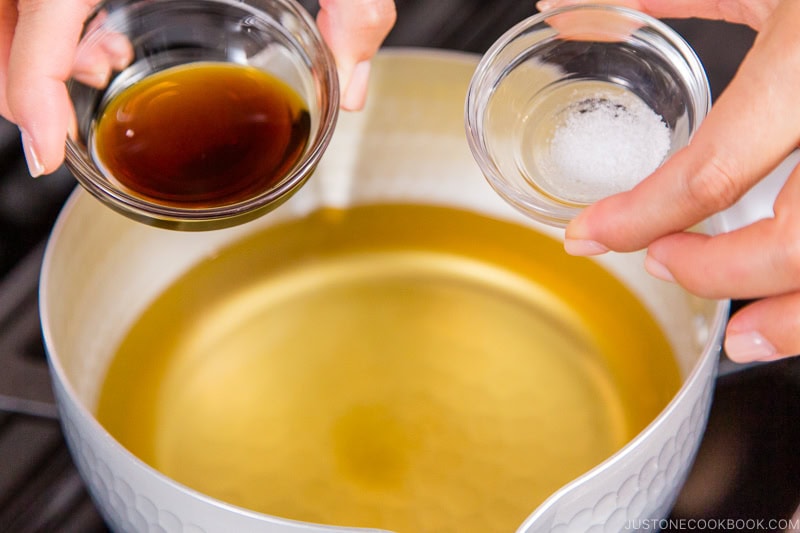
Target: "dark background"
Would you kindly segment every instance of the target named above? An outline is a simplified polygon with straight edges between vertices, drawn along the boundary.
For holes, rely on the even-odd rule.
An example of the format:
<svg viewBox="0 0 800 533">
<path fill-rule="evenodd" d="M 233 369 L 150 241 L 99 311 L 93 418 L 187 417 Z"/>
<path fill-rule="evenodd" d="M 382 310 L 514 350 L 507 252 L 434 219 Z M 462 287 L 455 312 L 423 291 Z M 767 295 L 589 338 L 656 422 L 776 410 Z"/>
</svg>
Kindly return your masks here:
<svg viewBox="0 0 800 533">
<path fill-rule="evenodd" d="M 0 120 L 0 532 L 100 532 L 106 529 L 85 491 L 63 443 L 50 390 L 44 352 L 40 338 L 36 294 L 43 243 L 61 206 L 76 183 L 66 170 L 34 180 L 27 174 L 16 127 Z M 790 517 L 800 503 L 800 359 L 795 358 L 719 378 L 707 432 L 693 469 L 673 511 L 672 518 L 778 519 Z M 482 53 L 510 26 L 535 12 L 532 0 L 397 0 L 398 20 L 384 46 L 432 47 Z M 718 96 L 730 81 L 755 36 L 749 28 L 718 22 L 670 19 L 669 23 L 691 43 L 706 66 L 714 97 Z M 306 8 L 315 13 L 317 2 L 305 1 Z"/>
</svg>

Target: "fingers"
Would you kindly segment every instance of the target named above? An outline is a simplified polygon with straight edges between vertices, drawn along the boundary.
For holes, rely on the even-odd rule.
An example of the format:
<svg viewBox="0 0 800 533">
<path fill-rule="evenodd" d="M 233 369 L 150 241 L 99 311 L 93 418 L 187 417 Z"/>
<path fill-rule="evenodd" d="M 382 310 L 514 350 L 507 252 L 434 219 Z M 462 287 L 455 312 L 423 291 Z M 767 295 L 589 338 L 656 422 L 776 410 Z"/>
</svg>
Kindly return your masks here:
<svg viewBox="0 0 800 533">
<path fill-rule="evenodd" d="M 68 79 L 72 66 L 74 53 L 83 23 L 95 0 L 64 0 L 56 2 L 43 2 L 35 0 L 21 0 L 18 4 L 18 18 L 8 63 L 7 94 L 8 107 L 11 118 L 21 129 L 24 148 L 30 171 L 33 176 L 54 171 L 63 162 L 66 133 L 72 119 L 72 110 L 64 82 Z"/>
<path fill-rule="evenodd" d="M 113 71 L 120 71 L 125 69 L 132 61 L 134 57 L 134 51 L 128 38 L 123 34 L 108 32 L 102 34 L 96 41 L 87 46 L 80 46 L 73 64 L 72 77 L 84 84 L 100 89 L 107 87 Z"/>
<path fill-rule="evenodd" d="M 657 238 L 683 230 L 732 204 L 755 183 L 772 170 L 800 141 L 800 107 L 794 105 L 796 89 L 800 84 L 800 33 L 795 30 L 800 22 L 800 2 L 784 2 L 770 19 L 730 85 L 712 109 L 688 146 L 671 158 L 660 168 L 631 191 L 602 200 L 586 209 L 567 227 L 568 250 L 578 254 L 605 249 L 628 251 L 643 248 Z"/>
<path fill-rule="evenodd" d="M 16 0 L 0 0 L 0 115 L 12 121 L 11 113 L 8 108 L 6 95 L 8 64 L 14 33 L 17 21 Z"/>
<path fill-rule="evenodd" d="M 100 89 L 107 86 L 113 71 L 122 71 L 134 60 L 134 52 L 132 44 L 126 35 L 99 28 L 107 18 L 107 13 L 102 9 L 91 18 L 85 31 L 85 35 L 91 34 L 92 38 L 82 40 L 78 46 L 72 68 L 72 77 L 84 84 Z"/>
<path fill-rule="evenodd" d="M 730 2 L 721 2 L 717 0 L 603 0 L 604 4 L 620 5 L 642 11 L 659 18 L 685 18 L 694 17 L 725 20 L 734 23 L 746 24 L 758 30 L 777 5 L 780 0 L 742 0 Z M 538 10 L 543 11 L 571 4 L 589 3 L 594 0 L 543 0 L 536 3 Z"/>
<path fill-rule="evenodd" d="M 647 266 L 651 273 L 663 279 L 674 279 L 693 293 L 710 298 L 752 298 L 782 294 L 800 289 L 800 214 L 795 207 L 800 201 L 800 165 L 793 170 L 776 199 L 774 206 L 774 217 L 762 220 L 735 231 L 711 237 L 692 233 L 679 233 L 667 236 L 652 243 L 648 250 Z"/>
<path fill-rule="evenodd" d="M 71 104 L 64 84 L 73 69 L 76 78 L 95 87 L 104 86 L 113 69 L 121 69 L 130 62 L 133 54 L 129 43 L 121 36 L 108 35 L 92 49 L 85 49 L 77 59 L 75 51 L 84 21 L 98 0 L 66 0 L 58 2 L 43 2 L 39 0 L 20 0 L 16 7 L 13 1 L 1 0 L 3 9 L 0 13 L 0 71 L 7 75 L 2 84 L 6 89 L 0 104 L 0 113 L 19 125 L 22 134 L 23 146 L 31 174 L 35 176 L 53 171 L 63 162 L 66 133 L 73 120 Z M 393 25 L 396 17 L 393 0 L 322 0 L 319 18 L 320 29 L 336 57 L 343 90 L 342 107 L 346 109 L 358 109 L 364 105 L 370 60 Z"/>
<path fill-rule="evenodd" d="M 791 211 L 800 199 L 800 170 L 795 169 L 774 204 L 774 218 L 763 220 L 731 233 L 712 237 L 681 231 L 735 202 L 744 192 L 777 165 L 800 141 L 800 126 L 796 126 L 800 113 L 794 108 L 791 88 L 800 82 L 796 70 L 800 65 L 800 35 L 795 31 L 800 18 L 800 2 L 721 2 L 673 0 L 622 0 L 618 2 L 644 10 L 656 16 L 698 16 L 747 23 L 761 32 L 728 90 L 720 98 L 690 144 L 630 192 L 605 199 L 586 209 L 567 229 L 566 249 L 572 254 L 593 255 L 612 250 L 629 251 L 649 245 L 645 266 L 650 273 L 662 279 L 676 281 L 695 294 L 712 298 L 763 298 L 737 312 L 729 322 L 725 343 L 726 353 L 735 361 L 766 361 L 800 353 L 800 238 L 800 218 Z"/>
<path fill-rule="evenodd" d="M 800 329 L 800 291 L 757 301 L 746 306 L 731 317 L 727 327 L 724 347 L 729 358 L 737 362 L 770 361 L 793 355 L 800 354 L 800 338 L 797 334 Z"/>
<path fill-rule="evenodd" d="M 758 30 L 773 11 L 780 0 L 741 0 L 730 2 L 715 0 L 638 0 L 641 9 L 655 16 L 664 18 L 675 17 L 683 18 L 694 17 L 725 20 L 734 23 L 746 24 Z"/>
<path fill-rule="evenodd" d="M 348 110 L 357 110 L 362 108 L 365 102 L 370 66 L 369 61 L 377 51 L 394 24 L 396 19 L 396 8 L 393 0 L 320 0 L 320 10 L 317 21 L 320 31 L 336 59 L 342 93 L 341 108 Z"/>
<path fill-rule="evenodd" d="M 731 233 L 713 237 L 691 233 L 679 233 L 667 236 L 654 242 L 650 247 L 645 262 L 646 269 L 655 277 L 676 282 L 698 296 L 715 299 L 747 299 L 780 294 L 798 285 L 796 269 L 786 247 L 782 245 L 779 234 L 772 220 L 764 220 Z"/>
<path fill-rule="evenodd" d="M 654 242 L 649 248 L 645 266 L 650 273 L 659 278 L 676 281 L 693 293 L 710 298 L 729 298 L 748 299 L 767 296 L 738 312 L 729 322 L 725 344 L 726 351 L 731 359 L 741 362 L 765 361 L 800 353 L 800 273 L 800 214 L 794 208 L 800 200 L 800 167 L 794 169 L 777 198 L 774 207 L 775 216 L 755 223 L 733 232 L 712 237 L 697 234 L 681 233 L 667 236 Z"/>
</svg>

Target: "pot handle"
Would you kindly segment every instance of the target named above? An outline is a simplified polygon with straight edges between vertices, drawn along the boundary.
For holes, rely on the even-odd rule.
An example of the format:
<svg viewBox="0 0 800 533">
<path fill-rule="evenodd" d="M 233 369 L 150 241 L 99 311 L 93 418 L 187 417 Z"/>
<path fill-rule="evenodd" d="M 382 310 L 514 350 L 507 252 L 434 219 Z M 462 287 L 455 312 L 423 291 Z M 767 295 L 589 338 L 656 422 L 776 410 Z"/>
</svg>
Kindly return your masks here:
<svg viewBox="0 0 800 533">
<path fill-rule="evenodd" d="M 762 219 L 774 216 L 773 207 L 775 199 L 794 168 L 800 164 L 800 148 L 791 153 L 767 176 L 746 193 L 738 202 L 726 210 L 717 215 L 721 231 L 726 232 L 735 230 Z M 734 362 L 727 358 L 723 352 L 720 358 L 718 374 L 723 376 L 768 363 L 756 362 L 743 364 Z M 733 309 L 740 307 L 747 302 L 732 302 Z"/>
</svg>

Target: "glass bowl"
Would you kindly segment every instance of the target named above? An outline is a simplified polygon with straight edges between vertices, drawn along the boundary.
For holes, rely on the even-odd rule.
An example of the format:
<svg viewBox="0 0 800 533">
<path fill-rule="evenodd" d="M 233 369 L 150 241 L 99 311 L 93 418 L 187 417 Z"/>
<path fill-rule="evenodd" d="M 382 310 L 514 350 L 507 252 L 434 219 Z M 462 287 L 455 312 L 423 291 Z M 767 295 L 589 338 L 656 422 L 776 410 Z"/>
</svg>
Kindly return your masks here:
<svg viewBox="0 0 800 533">
<path fill-rule="evenodd" d="M 623 7 L 581 4 L 537 14 L 510 29 L 484 54 L 469 84 L 465 114 L 467 135 L 471 151 L 491 186 L 507 201 L 533 219 L 562 228 L 585 207 L 602 198 L 632 188 L 681 147 L 685 146 L 711 106 L 711 94 L 705 71 L 694 51 L 672 28 L 648 15 Z"/>
<path fill-rule="evenodd" d="M 114 210 L 144 223 L 170 229 L 201 230 L 221 228 L 247 221 L 275 208 L 306 183 L 331 139 L 339 109 L 339 89 L 334 59 L 319 34 L 312 17 L 294 0 L 107 0 L 100 3 L 86 22 L 77 50 L 74 72 L 67 84 L 77 120 L 66 142 L 66 164 L 84 188 Z M 154 80 L 169 69 L 221 64 L 251 68 L 277 82 L 305 104 L 301 117 L 308 137 L 284 167 L 275 166 L 275 175 L 240 190 L 238 195 L 187 201 L 176 192 L 170 197 L 141 192 L 120 177 L 120 172 L 98 160 L 94 136 L 101 116 L 119 95 L 143 80 Z M 208 120 L 197 131 L 210 135 L 225 122 L 228 110 L 237 108 L 237 94 L 219 81 L 197 91 L 208 102 L 227 91 L 230 102 L 214 110 L 203 104 L 194 116 Z M 235 157 L 214 162 L 188 161 L 181 191 L 203 186 L 197 174 L 214 180 L 217 164 L 220 177 L 225 171 L 237 178 L 240 160 Z M 139 154 L 156 162 L 185 150 L 183 137 L 173 135 L 168 143 L 152 143 Z M 171 111 L 170 105 L 153 115 L 161 118 L 161 132 L 176 126 L 165 118 Z M 251 136 L 241 136 L 230 143 L 250 142 L 251 156 L 262 148 Z M 170 82 L 160 81 L 153 90 L 169 90 Z M 230 148 L 214 146 L 202 158 Z M 153 171 L 147 178 L 172 180 Z M 133 130 L 123 131 L 134 138 Z"/>
</svg>

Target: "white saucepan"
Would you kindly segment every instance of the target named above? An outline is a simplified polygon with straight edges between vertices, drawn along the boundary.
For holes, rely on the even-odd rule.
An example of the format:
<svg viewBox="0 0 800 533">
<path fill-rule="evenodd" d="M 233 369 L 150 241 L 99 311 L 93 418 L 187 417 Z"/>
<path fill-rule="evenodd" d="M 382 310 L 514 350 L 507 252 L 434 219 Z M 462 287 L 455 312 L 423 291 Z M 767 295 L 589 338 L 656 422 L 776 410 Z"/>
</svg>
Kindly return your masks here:
<svg viewBox="0 0 800 533">
<path fill-rule="evenodd" d="M 50 239 L 41 277 L 41 317 L 63 429 L 77 465 L 107 522 L 118 531 L 265 532 L 346 531 L 266 516 L 216 501 L 170 480 L 131 455 L 102 428 L 93 415 L 103 377 L 117 344 L 145 307 L 182 272 L 227 244 L 268 225 L 302 216 L 321 205 L 342 206 L 391 202 L 418 203 L 454 206 L 535 227 L 558 238 L 560 233 L 535 225 L 502 201 L 483 179 L 467 147 L 463 122 L 465 91 L 478 60 L 476 56 L 419 50 L 382 52 L 375 61 L 367 110 L 342 116 L 333 140 L 314 177 L 296 196 L 272 213 L 246 225 L 212 232 L 182 233 L 148 227 L 114 213 L 79 189 L 63 210 Z M 676 354 L 683 384 L 670 403 L 639 435 L 606 461 L 558 490 L 518 527 L 522 532 L 621 531 L 631 521 L 666 517 L 688 472 L 703 433 L 715 380 L 728 303 L 698 300 L 675 285 L 653 279 L 642 269 L 642 254 L 611 255 L 599 260 L 640 298 L 664 330 Z"/>
</svg>

